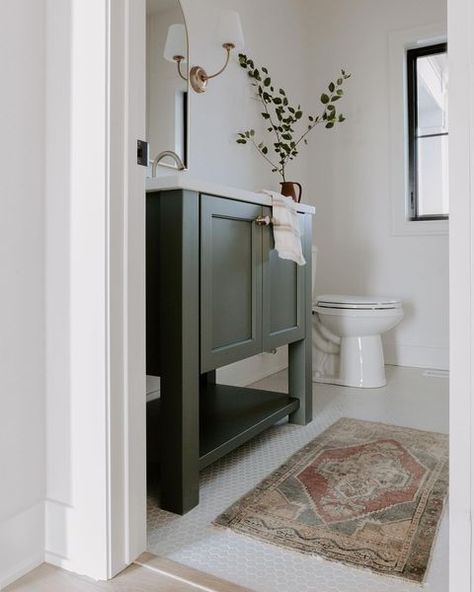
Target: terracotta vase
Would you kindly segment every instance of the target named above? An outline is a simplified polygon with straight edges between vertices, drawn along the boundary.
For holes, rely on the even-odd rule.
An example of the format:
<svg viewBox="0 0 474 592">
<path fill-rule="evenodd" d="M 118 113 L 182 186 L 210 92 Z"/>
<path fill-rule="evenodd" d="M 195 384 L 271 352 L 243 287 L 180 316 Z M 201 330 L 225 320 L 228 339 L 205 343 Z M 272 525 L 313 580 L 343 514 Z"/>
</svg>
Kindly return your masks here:
<svg viewBox="0 0 474 592">
<path fill-rule="evenodd" d="M 286 181 L 281 183 L 281 194 L 285 196 L 290 197 L 296 202 L 298 203 L 301 201 L 302 193 L 302 185 L 297 182 Z M 298 189 L 298 195 L 297 192 L 297 187 Z"/>
</svg>

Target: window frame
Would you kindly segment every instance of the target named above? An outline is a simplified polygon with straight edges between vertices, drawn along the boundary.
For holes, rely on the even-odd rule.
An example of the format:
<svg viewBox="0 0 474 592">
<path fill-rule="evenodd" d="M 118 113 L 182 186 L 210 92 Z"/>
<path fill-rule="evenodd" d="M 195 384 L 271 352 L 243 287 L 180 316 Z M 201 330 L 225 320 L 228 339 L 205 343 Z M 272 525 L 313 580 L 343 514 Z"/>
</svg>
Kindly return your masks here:
<svg viewBox="0 0 474 592">
<path fill-rule="evenodd" d="M 409 201 L 408 205 L 409 219 L 411 222 L 424 221 L 449 220 L 449 214 L 418 215 L 418 165 L 417 144 L 418 114 L 418 89 L 417 62 L 418 58 L 436 54 L 447 53 L 448 49 L 447 42 L 428 45 L 407 50 L 406 65 L 407 63 L 407 97 L 408 119 L 408 197 Z M 438 134 L 433 134 L 433 136 L 440 136 L 449 135 L 449 131 Z"/>
</svg>

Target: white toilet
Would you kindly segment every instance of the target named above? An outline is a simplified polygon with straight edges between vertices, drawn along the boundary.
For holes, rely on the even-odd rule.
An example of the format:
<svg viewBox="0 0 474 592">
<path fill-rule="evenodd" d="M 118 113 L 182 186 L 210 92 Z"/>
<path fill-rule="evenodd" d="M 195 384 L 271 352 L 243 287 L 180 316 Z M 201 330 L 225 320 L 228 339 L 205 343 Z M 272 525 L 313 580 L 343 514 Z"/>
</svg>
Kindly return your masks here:
<svg viewBox="0 0 474 592">
<path fill-rule="evenodd" d="M 403 319 L 403 309 L 399 300 L 389 298 L 342 295 L 326 295 L 315 298 L 314 291 L 315 284 L 314 279 L 316 254 L 313 250 L 313 354 L 314 366 L 313 381 L 362 388 L 380 388 L 386 384 L 384 362 L 381 335 L 396 326 Z"/>
</svg>

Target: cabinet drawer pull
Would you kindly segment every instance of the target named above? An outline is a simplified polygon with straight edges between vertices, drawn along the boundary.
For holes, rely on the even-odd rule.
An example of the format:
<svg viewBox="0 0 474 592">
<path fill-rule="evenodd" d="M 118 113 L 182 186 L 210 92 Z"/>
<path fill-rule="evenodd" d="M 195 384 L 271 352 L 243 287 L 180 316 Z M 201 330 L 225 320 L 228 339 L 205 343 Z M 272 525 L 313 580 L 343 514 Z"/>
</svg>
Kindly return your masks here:
<svg viewBox="0 0 474 592">
<path fill-rule="evenodd" d="M 269 226 L 272 222 L 270 216 L 258 216 L 255 220 L 256 225 L 261 226 Z"/>
</svg>

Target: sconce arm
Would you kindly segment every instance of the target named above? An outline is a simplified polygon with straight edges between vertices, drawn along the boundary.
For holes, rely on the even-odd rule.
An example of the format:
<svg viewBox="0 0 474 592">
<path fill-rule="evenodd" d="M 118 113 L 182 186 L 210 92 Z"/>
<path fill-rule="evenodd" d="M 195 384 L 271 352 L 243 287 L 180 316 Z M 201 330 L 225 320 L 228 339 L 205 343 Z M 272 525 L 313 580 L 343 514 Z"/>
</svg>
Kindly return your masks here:
<svg viewBox="0 0 474 592">
<path fill-rule="evenodd" d="M 215 73 L 211 75 L 207 75 L 207 80 L 213 79 L 214 78 L 218 76 L 225 71 L 229 63 L 231 50 L 235 48 L 234 44 L 230 43 L 227 43 L 223 45 L 223 46 L 227 53 L 225 63 L 221 69 Z"/>
<path fill-rule="evenodd" d="M 184 60 L 184 57 L 180 56 L 177 56 L 174 58 L 177 64 L 177 68 L 179 76 L 185 81 L 187 82 L 188 80 L 186 76 L 184 75 L 183 74 L 181 70 L 181 64 Z"/>
</svg>

